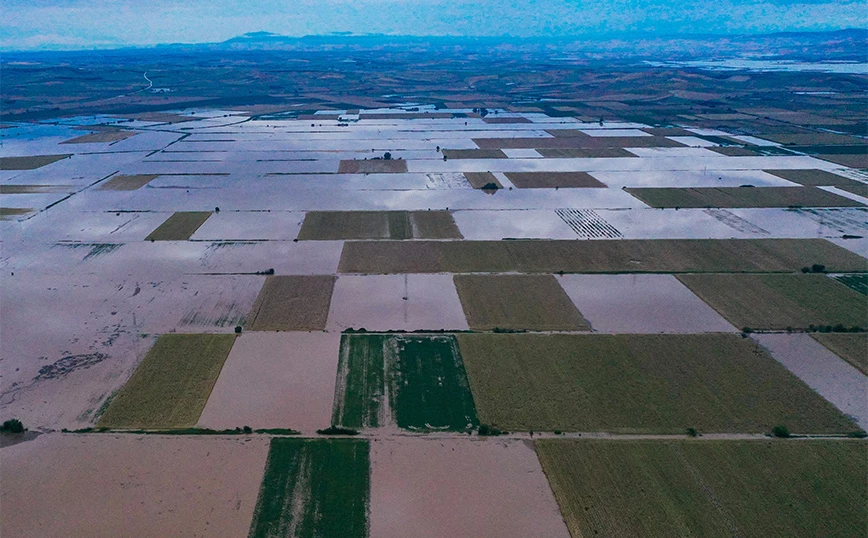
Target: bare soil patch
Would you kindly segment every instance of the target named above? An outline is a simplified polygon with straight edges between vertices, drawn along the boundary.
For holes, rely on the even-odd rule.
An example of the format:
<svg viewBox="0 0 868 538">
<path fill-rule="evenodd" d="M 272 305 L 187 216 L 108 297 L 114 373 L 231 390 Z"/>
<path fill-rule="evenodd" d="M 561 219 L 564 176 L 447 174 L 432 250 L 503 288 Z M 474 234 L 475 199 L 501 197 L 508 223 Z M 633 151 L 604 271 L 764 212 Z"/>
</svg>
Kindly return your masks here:
<svg viewBox="0 0 868 538">
<path fill-rule="evenodd" d="M 248 317 L 248 329 L 256 331 L 319 331 L 325 329 L 333 290 L 336 277 L 329 275 L 304 275 L 302 276 L 269 276 L 254 304 Z"/>
<path fill-rule="evenodd" d="M 476 330 L 508 329 L 515 330 L 525 329 L 536 330 L 590 330 L 589 326 L 553 275 L 454 275 L 454 281 L 470 328 Z"/>
<path fill-rule="evenodd" d="M 141 174 L 139 175 L 115 175 L 107 181 L 99 186 L 99 190 L 129 191 L 138 189 L 145 186 L 151 181 L 160 176 L 148 174 Z"/>
<path fill-rule="evenodd" d="M 22 156 L 18 157 L 0 157 L 0 170 L 30 170 L 40 168 L 58 161 L 72 156 L 72 154 L 63 154 L 59 155 Z"/>
<path fill-rule="evenodd" d="M 360 174 L 383 173 L 407 173 L 407 162 L 402 159 L 391 159 L 389 160 L 381 159 L 375 160 L 341 160 L 339 165 L 338 174 Z"/>
<path fill-rule="evenodd" d="M 862 154 L 819 154 L 813 156 L 820 159 L 847 167 L 851 168 L 864 169 L 868 168 L 868 153 L 864 153 Z"/>
<path fill-rule="evenodd" d="M 606 185 L 596 179 L 586 172 L 508 172 L 504 175 L 518 188 L 606 188 Z"/>
<path fill-rule="evenodd" d="M 156 241 L 169 241 L 188 240 L 205 221 L 211 216 L 211 212 L 182 211 L 184 212 L 177 212 L 172 215 L 157 228 L 146 237 L 145 240 Z"/>
</svg>

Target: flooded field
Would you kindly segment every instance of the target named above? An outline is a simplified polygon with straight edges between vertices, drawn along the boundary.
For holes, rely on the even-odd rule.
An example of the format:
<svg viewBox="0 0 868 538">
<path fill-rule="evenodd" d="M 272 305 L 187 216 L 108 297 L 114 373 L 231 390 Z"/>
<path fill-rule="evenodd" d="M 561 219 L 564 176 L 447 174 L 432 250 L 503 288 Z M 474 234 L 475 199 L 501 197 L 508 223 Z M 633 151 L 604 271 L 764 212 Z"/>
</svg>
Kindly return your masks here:
<svg viewBox="0 0 868 538">
<path fill-rule="evenodd" d="M 185 109 L 9 123 L 0 145 L 0 304 L 0 420 L 19 418 L 30 431 L 24 436 L 3 438 L 0 534 L 12 536 L 87 535 L 191 536 L 568 536 L 572 533 L 634 528 L 621 486 L 600 485 L 595 461 L 637 461 L 631 453 L 581 452 L 559 435 L 600 437 L 599 444 L 629 443 L 621 437 L 660 436 L 659 447 L 693 430 L 697 445 L 763 436 L 782 424 L 797 434 L 855 435 L 867 426 L 864 275 L 868 270 L 868 174 L 858 168 L 860 135 L 780 127 L 760 113 L 680 110 L 665 124 L 636 117 L 610 119 L 621 98 L 616 93 L 577 112 L 577 103 L 533 102 L 524 106 L 480 103 L 381 105 L 349 102 L 310 110 Z M 679 446 L 657 453 L 662 470 L 675 456 L 701 470 L 708 457 Z M 680 481 L 665 473 L 642 482 L 655 489 Z M 687 485 L 702 503 L 711 503 L 700 480 Z M 785 110 L 771 110 L 768 117 L 789 118 Z"/>
</svg>

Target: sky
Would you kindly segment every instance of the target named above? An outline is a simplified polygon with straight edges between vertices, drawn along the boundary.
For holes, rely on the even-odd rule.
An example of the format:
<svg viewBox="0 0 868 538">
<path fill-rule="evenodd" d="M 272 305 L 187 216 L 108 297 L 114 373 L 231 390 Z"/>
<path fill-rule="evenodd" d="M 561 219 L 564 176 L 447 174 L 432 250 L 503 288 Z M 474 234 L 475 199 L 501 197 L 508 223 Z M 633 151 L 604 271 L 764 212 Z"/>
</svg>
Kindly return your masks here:
<svg viewBox="0 0 868 538">
<path fill-rule="evenodd" d="M 326 34 L 334 32 L 375 33 L 394 35 L 511 36 L 563 36 L 596 37 L 613 33 L 662 34 L 743 34 L 807 30 L 827 30 L 868 27 L 868 3 L 863 0 L 421 0 L 285 0 L 279 1 L 223 0 L 1 0 L 0 5 L 0 45 L 3 50 L 39 50 L 105 48 L 176 43 L 219 42 L 248 32 L 265 31 L 292 36 Z"/>
</svg>

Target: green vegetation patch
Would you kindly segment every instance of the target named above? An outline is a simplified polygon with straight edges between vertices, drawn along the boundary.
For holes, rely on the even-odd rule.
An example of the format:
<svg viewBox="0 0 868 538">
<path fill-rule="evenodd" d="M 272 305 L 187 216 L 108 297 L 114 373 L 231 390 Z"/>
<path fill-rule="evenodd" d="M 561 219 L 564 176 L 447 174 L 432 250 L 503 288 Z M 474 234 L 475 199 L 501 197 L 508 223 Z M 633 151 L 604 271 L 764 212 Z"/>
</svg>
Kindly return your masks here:
<svg viewBox="0 0 868 538">
<path fill-rule="evenodd" d="M 454 238 L 458 239 L 462 237 L 450 212 L 446 211 L 312 211 L 307 213 L 298 236 L 299 240 L 385 239 L 401 240 L 417 238 L 422 239 L 441 239 Z"/>
<path fill-rule="evenodd" d="M 187 240 L 200 228 L 211 215 L 211 212 L 177 212 L 172 215 L 157 228 L 148 235 L 144 240 L 159 241 Z"/>
<path fill-rule="evenodd" d="M 402 429 L 427 431 L 432 430 L 463 431 L 478 425 L 475 407 L 456 340 L 453 335 L 423 336 L 372 334 L 344 334 L 342 339 L 332 423 L 343 427 L 355 429 L 385 427 L 393 423 Z"/>
<path fill-rule="evenodd" d="M 863 207 L 862 203 L 813 187 L 733 187 L 673 188 L 662 187 L 658 188 L 630 188 L 624 189 L 643 202 L 654 208 L 766 208 L 789 207 Z"/>
<path fill-rule="evenodd" d="M 837 355 L 846 361 L 866 375 L 868 375 L 868 333 L 812 333 L 811 336 Z"/>
<path fill-rule="evenodd" d="M 865 296 L 822 274 L 780 274 L 758 275 L 736 274 L 687 274 L 676 276 L 684 284 L 736 327 L 766 330 L 803 329 L 823 326 L 866 327 L 866 311 Z"/>
<path fill-rule="evenodd" d="M 651 538 L 759 536 L 771 538 L 788 538 L 797 536 L 850 537 L 863 535 L 868 523 L 868 481 L 868 445 L 861 442 L 835 441 L 623 441 L 541 440 L 536 443 L 537 452 L 572 536 L 643 537 Z"/>
<path fill-rule="evenodd" d="M 701 239 L 696 240 L 604 240 L 586 241 L 564 240 L 464 241 L 366 241 L 345 243 L 339 265 L 339 272 L 369 274 L 505 272 L 538 273 L 570 272 L 574 273 L 723 272 L 798 272 L 802 267 L 823 264 L 829 272 L 866 272 L 868 262 L 862 257 L 823 239 Z"/>
<path fill-rule="evenodd" d="M 58 161 L 72 156 L 72 154 L 61 154 L 57 155 L 22 156 L 10 157 L 0 157 L 0 170 L 30 170 L 40 168 Z"/>
<path fill-rule="evenodd" d="M 370 468 L 369 441 L 359 439 L 306 439 L 274 438 L 271 442 L 263 478 L 249 534 L 249 538 L 295 537 L 299 538 L 330 537 L 363 538 L 368 536 L 368 517 L 370 502 Z"/>
<path fill-rule="evenodd" d="M 833 277 L 836 280 L 855 290 L 864 295 L 868 295 L 868 274 L 847 274 L 843 275 L 837 275 Z"/>
<path fill-rule="evenodd" d="M 786 424 L 794 432 L 836 433 L 858 431 L 857 426 L 761 349 L 754 341 L 732 334 L 668 335 L 458 334 L 458 340 L 480 421 L 511 431 L 602 431 L 628 433 L 681 433 L 691 426 L 702 432 L 768 432 L 776 424 Z"/>
<path fill-rule="evenodd" d="M 127 429 L 164 429 L 193 427 L 198 420 L 234 342 L 236 336 L 221 334 L 166 334 L 159 338 L 123 388 L 115 396 L 97 424 L 98 428 Z"/>
<path fill-rule="evenodd" d="M 470 328 L 476 330 L 508 329 L 551 330 L 573 331 L 578 330 L 590 330 L 590 327 L 553 275 L 455 275 L 453 279 Z"/>
</svg>

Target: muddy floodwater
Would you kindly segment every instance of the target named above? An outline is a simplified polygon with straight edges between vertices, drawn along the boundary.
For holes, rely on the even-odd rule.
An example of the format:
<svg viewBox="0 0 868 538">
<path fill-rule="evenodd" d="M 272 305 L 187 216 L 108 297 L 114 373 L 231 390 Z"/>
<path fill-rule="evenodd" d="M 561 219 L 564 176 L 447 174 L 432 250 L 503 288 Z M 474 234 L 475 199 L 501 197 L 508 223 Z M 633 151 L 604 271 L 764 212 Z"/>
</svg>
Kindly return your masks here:
<svg viewBox="0 0 868 538">
<path fill-rule="evenodd" d="M 523 441 L 450 439 L 385 438 L 373 440 L 371 447 L 371 536 L 379 538 L 474 536 L 482 538 L 569 538 L 569 534 L 531 444 Z"/>
</svg>

